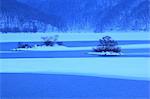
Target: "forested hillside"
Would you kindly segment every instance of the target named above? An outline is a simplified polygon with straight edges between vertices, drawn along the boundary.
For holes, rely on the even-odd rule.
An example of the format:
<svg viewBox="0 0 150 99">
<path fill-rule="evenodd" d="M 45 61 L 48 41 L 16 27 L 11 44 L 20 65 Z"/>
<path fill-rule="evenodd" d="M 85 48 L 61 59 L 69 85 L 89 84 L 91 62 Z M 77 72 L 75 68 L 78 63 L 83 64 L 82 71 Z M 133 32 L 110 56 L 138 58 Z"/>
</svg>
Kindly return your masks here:
<svg viewBox="0 0 150 99">
<path fill-rule="evenodd" d="M 0 21 L 2 22 L 8 20 L 13 20 L 9 24 L 13 24 L 14 25 L 18 24 L 18 26 L 12 26 L 20 29 L 16 29 L 14 30 L 21 31 L 35 31 L 33 32 L 39 31 L 43 32 L 50 31 L 54 31 L 69 32 L 67 31 L 82 32 L 86 31 L 93 32 L 102 32 L 115 30 L 122 31 L 149 31 L 150 29 L 150 1 L 148 0 L 16 0 L 0 0 L 2 2 L 1 5 L 2 12 Z M 0 24 L 4 26 L 2 27 L 8 28 L 8 23 L 7 24 L 8 21 L 4 24 Z M 29 27 L 33 29 L 28 29 L 24 28 L 24 27 Z M 1 31 L 8 30 L 10 29 L 1 29 Z M 28 26 L 25 25 L 28 24 Z"/>
<path fill-rule="evenodd" d="M 61 24 L 63 23 L 60 17 L 59 17 L 55 15 L 48 15 L 42 12 L 43 11 L 37 11 L 39 10 L 23 3 L 18 2 L 15 0 L 0 0 L 1 3 L 0 8 L 0 31 L 3 32 L 41 32 L 50 31 L 61 30 L 61 29 L 63 25 Z"/>
</svg>

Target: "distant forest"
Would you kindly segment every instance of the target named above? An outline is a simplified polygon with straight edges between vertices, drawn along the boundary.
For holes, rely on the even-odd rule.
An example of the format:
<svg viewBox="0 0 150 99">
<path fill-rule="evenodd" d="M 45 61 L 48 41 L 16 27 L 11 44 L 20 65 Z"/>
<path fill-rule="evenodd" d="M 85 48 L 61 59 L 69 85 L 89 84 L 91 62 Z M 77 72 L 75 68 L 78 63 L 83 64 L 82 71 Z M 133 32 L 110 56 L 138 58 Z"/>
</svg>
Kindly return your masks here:
<svg viewBox="0 0 150 99">
<path fill-rule="evenodd" d="M 149 31 L 150 29 L 150 1 L 148 0 L 0 0 L 0 32 L 4 33 L 11 32 L 34 32 L 32 33 L 41 32 L 93 32 L 97 32 L 114 31 L 112 30 L 119 31 Z"/>
</svg>

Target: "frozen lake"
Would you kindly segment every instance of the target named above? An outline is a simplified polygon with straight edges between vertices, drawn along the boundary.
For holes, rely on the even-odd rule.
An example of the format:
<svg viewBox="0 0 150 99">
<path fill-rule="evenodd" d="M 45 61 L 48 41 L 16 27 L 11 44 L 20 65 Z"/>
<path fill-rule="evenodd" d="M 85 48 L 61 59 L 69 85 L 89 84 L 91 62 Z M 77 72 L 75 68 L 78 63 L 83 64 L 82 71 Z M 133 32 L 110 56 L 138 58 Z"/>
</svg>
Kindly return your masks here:
<svg viewBox="0 0 150 99">
<path fill-rule="evenodd" d="M 10 51 L 13 49 L 17 47 L 17 42 L 5 42 L 7 43 L 1 42 L 0 45 L 0 57 L 3 58 L 63 58 L 86 57 L 98 57 L 96 56 L 86 54 L 91 51 L 92 51 L 92 48 L 88 50 L 84 49 L 86 50 L 63 51 Z M 146 47 L 144 48 L 134 48 L 130 49 L 126 48 L 127 49 L 122 49 L 122 52 L 125 54 L 119 57 L 150 57 L 150 48 L 146 48 Z M 98 45 L 98 41 L 64 41 L 63 44 L 68 47 L 85 47 L 94 46 Z M 150 41 L 148 40 L 121 40 L 119 41 L 118 42 L 119 46 L 122 45 L 130 45 L 135 44 L 133 45 L 144 44 L 150 44 Z M 32 45 L 38 44 L 42 44 L 42 42 L 24 42 L 24 43 Z M 131 54 L 133 53 L 138 53 L 136 54 Z"/>
<path fill-rule="evenodd" d="M 107 99 L 108 97 L 114 99 L 118 98 L 119 99 L 140 99 L 149 99 L 149 86 L 150 82 L 149 81 L 127 80 L 123 79 L 107 78 L 100 77 L 84 76 L 66 75 L 60 74 L 62 75 L 50 74 L 22 73 L 3 73 L 5 74 L 0 74 L 2 82 L 1 85 L 2 85 L 1 89 L 2 95 L 0 96 L 7 98 L 19 99 L 23 99 L 27 97 L 29 99 L 43 99 L 43 97 L 49 99 L 72 99 L 73 96 L 76 99 L 80 99 L 81 97 L 84 99 Z"/>
<path fill-rule="evenodd" d="M 125 55 L 112 57 L 108 56 L 103 56 L 87 55 L 88 52 L 92 51 L 92 47 L 98 45 L 97 33 L 93 37 L 89 36 L 81 35 L 81 38 L 74 37 L 77 39 L 72 38 L 75 36 L 71 36 L 73 41 L 72 42 L 70 37 L 66 40 L 63 34 L 61 38 L 65 46 L 72 48 L 78 48 L 82 47 L 82 50 L 78 49 L 79 50 L 55 51 L 13 51 L 10 49 L 16 48 L 19 41 L 32 45 L 39 44 L 43 44 L 40 40 L 41 34 L 35 35 L 40 39 L 36 39 L 33 34 L 31 35 L 34 39 L 30 38 L 30 35 L 28 34 L 21 34 L 21 38 L 18 39 L 19 34 L 10 34 L 7 36 L 4 35 L 0 41 L 0 73 L 2 89 L 2 96 L 7 98 L 15 98 L 28 96 L 29 98 L 44 97 L 53 97 L 57 99 L 59 98 L 58 95 L 59 94 L 61 98 L 75 97 L 77 98 L 81 97 L 86 98 L 90 98 L 115 97 L 119 97 L 127 99 L 138 98 L 140 97 L 148 99 L 149 97 L 150 75 L 150 41 L 147 35 L 141 36 L 142 35 L 136 36 L 132 40 L 131 36 L 125 34 L 118 40 L 118 44 L 122 47 L 122 51 Z M 24 37 L 24 35 L 28 36 L 27 41 Z M 113 36 L 117 39 L 117 33 Z M 18 38 L 16 39 L 12 37 Z"/>
<path fill-rule="evenodd" d="M 99 56 L 86 54 L 92 50 L 83 50 L 79 51 L 79 50 L 77 51 L 21 51 L 13 52 L 15 51 L 11 52 L 13 51 L 9 52 L 9 51 L 0 52 L 0 58 L 77 58 L 92 57 L 102 57 L 102 58 L 106 57 L 106 58 L 111 56 Z M 150 49 L 146 48 L 148 49 L 126 49 L 122 51 L 125 54 L 121 56 L 113 56 L 116 57 L 134 57 L 132 58 L 137 57 L 135 58 L 140 57 L 150 57 Z M 111 58 L 113 58 L 112 55 Z"/>
</svg>

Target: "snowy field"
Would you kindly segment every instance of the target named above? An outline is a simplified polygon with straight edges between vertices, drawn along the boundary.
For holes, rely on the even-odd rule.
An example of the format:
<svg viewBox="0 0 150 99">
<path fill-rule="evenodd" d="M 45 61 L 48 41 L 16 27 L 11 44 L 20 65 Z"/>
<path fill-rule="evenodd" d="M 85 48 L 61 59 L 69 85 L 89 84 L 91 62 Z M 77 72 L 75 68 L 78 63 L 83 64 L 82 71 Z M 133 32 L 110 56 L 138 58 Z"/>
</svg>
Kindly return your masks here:
<svg viewBox="0 0 150 99">
<path fill-rule="evenodd" d="M 10 51 L 1 50 L 0 53 L 1 58 L 0 61 L 0 73 L 31 73 L 52 74 L 58 74 L 79 75 L 94 76 L 98 77 L 119 78 L 124 79 L 145 80 L 149 80 L 150 82 L 150 57 L 102 57 L 98 56 L 90 57 L 80 57 L 80 55 L 77 57 L 50 58 L 38 57 L 30 58 L 32 57 L 26 58 L 3 58 L 2 54 L 13 53 L 17 53 L 17 52 L 9 50 Z M 67 33 L 68 34 L 59 33 L 61 34 L 55 33 L 45 33 L 31 34 L 27 33 L 27 34 L 23 33 L 9 34 L 0 34 L 0 43 L 5 43 L 5 42 L 9 43 L 14 42 L 37 42 L 42 41 L 41 37 L 59 35 L 58 41 L 98 41 L 101 37 L 106 36 L 110 36 L 115 40 L 128 40 L 132 41 L 133 40 L 137 40 L 141 41 L 144 40 L 149 41 L 150 39 L 150 34 L 145 32 L 140 32 L 142 33 L 104 33 L 100 34 L 96 33 L 95 34 L 89 33 L 75 33 L 71 34 Z M 97 45 L 93 46 L 79 47 L 69 47 L 69 49 L 64 48 L 58 49 L 58 47 L 56 47 L 52 49 L 43 49 L 45 50 L 37 49 L 33 50 L 36 51 L 57 51 L 61 50 L 66 51 L 71 51 L 86 50 L 90 51 L 90 50 Z M 150 43 L 147 44 L 131 44 L 121 45 L 119 46 L 123 49 L 139 49 L 142 51 L 142 49 L 150 49 Z M 126 54 L 135 55 L 150 55 L 149 51 L 148 52 L 136 52 L 128 53 Z M 14 55 L 12 54 L 7 54 L 10 55 Z"/>
</svg>

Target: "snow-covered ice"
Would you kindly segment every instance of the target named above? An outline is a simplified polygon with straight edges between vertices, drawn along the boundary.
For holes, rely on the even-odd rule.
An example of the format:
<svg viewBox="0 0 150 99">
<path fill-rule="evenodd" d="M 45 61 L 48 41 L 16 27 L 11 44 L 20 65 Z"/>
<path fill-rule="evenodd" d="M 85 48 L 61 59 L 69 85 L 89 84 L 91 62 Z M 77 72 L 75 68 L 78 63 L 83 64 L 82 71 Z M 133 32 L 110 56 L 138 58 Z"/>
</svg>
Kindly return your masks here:
<svg viewBox="0 0 150 99">
<path fill-rule="evenodd" d="M 101 56 L 102 54 L 102 56 L 104 55 L 107 56 L 105 55 L 110 56 L 119 56 L 124 54 L 122 53 L 110 52 L 89 52 L 87 53 L 93 55 L 97 55 Z"/>
<path fill-rule="evenodd" d="M 101 58 L 97 57 L 99 58 L 32 58 L 24 59 L 26 58 L 16 59 L 1 59 L 0 64 L 1 64 L 0 71 L 2 73 L 36 73 L 55 74 L 66 74 L 94 76 L 101 77 L 120 78 L 130 79 L 143 80 L 150 80 L 150 58 L 121 58 L 117 57 L 113 58 L 109 57 L 105 58 Z"/>
<path fill-rule="evenodd" d="M 97 41 L 101 38 L 105 36 L 110 36 L 113 38 L 111 39 L 118 40 L 150 40 L 150 35 L 149 35 L 150 33 L 148 32 L 143 32 L 139 33 L 135 32 L 136 33 L 128 32 L 119 32 L 121 33 L 117 32 L 113 33 L 111 32 L 107 32 L 109 33 L 13 33 L 1 34 L 0 32 L 0 42 L 31 42 L 44 41 L 40 38 L 43 37 L 48 37 L 57 35 L 59 36 L 58 39 L 60 41 Z"/>
<path fill-rule="evenodd" d="M 150 80 L 150 57 L 93 57 L 91 58 L 26 58 L 0 59 L 0 73 L 35 73 L 56 74 L 66 74 L 94 76 L 101 77 L 119 78 L 143 80 Z M 115 40 L 150 40 L 150 36 L 148 32 L 138 33 L 132 33 L 128 32 L 130 33 L 102 33 L 98 34 L 86 33 L 87 34 L 78 33 L 68 34 L 70 33 L 65 34 L 61 33 L 47 33 L 27 34 L 23 33 L 9 34 L 0 34 L 0 42 L 29 42 L 42 41 L 41 37 L 59 35 L 58 41 L 97 41 L 102 37 L 107 35 L 112 37 Z M 96 44 L 95 46 L 81 47 L 67 47 L 63 46 L 47 47 L 37 47 L 27 50 L 38 51 L 59 51 L 82 50 L 91 50 L 92 52 L 92 48 L 96 47 Z M 150 48 L 150 44 L 132 44 L 128 45 L 124 45 L 118 46 L 124 49 L 131 49 L 146 48 Z M 0 53 L 14 53 L 18 51 L 16 51 L 0 51 Z M 128 53 L 133 55 L 140 54 L 149 54 L 147 53 Z"/>
<path fill-rule="evenodd" d="M 80 50 L 91 50 L 97 46 L 80 47 L 72 47 L 62 46 L 57 45 L 53 46 L 35 46 L 31 48 L 17 48 L 11 49 L 15 51 L 17 50 L 21 50 L 34 51 L 68 51 L 77 50 L 75 51 Z M 119 47 L 121 47 L 123 49 L 129 49 L 144 48 L 150 48 L 150 44 L 131 44 L 129 45 L 119 45 Z"/>
</svg>

